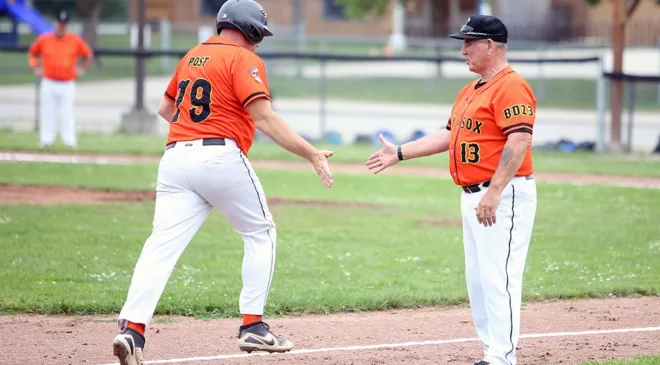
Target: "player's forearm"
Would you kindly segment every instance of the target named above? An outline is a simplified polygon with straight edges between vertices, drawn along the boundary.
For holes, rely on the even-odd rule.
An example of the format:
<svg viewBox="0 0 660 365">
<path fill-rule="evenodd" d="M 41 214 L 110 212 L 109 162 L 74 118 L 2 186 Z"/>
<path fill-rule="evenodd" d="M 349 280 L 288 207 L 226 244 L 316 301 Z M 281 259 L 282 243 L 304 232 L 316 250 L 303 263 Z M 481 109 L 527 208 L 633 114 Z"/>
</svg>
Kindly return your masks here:
<svg viewBox="0 0 660 365">
<path fill-rule="evenodd" d="M 176 112 L 176 108 L 174 104 L 174 103 L 164 97 L 163 97 L 157 111 L 160 116 L 166 120 L 166 121 L 171 122 Z"/>
<path fill-rule="evenodd" d="M 503 149 L 499 164 L 491 180 L 489 189 L 495 190 L 500 194 L 504 188 L 515 175 L 517 173 L 521 166 L 528 148 L 531 146 L 531 135 L 526 133 L 515 133 L 517 134 L 512 134 Z"/>
<path fill-rule="evenodd" d="M 39 59 L 38 57 L 34 56 L 29 56 L 28 61 L 29 66 L 33 68 L 33 69 L 38 67 L 40 66 Z"/>
<path fill-rule="evenodd" d="M 255 126 L 269 138 L 283 148 L 305 159 L 310 160 L 315 150 L 313 146 L 295 132 L 288 123 L 286 123 L 280 115 L 273 111 L 255 120 Z"/>
<path fill-rule="evenodd" d="M 450 131 L 443 129 L 419 139 L 402 145 L 401 148 L 403 159 L 406 160 L 427 156 L 444 152 L 448 150 Z"/>
<path fill-rule="evenodd" d="M 91 57 L 87 57 L 89 58 L 84 58 L 82 63 L 81 66 L 84 69 L 82 70 L 87 70 L 91 61 Z"/>
</svg>

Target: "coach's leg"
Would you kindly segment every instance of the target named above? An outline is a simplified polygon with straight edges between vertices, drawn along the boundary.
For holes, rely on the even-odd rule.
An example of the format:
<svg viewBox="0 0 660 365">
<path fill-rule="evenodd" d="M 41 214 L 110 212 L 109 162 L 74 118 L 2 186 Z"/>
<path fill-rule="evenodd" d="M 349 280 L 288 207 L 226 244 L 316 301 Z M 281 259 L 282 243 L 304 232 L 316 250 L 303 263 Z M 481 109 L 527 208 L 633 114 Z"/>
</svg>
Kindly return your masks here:
<svg viewBox="0 0 660 365">
<path fill-rule="evenodd" d="M 139 323 L 148 326 L 156 307 L 173 269 L 180 256 L 198 230 L 210 213 L 212 208 L 207 202 L 187 186 L 187 169 L 185 163 L 168 157 L 169 150 L 163 159 L 159 168 L 157 186 L 157 192 L 152 232 L 146 241 L 136 265 L 126 301 L 119 316 L 119 326 L 123 328 L 128 322 Z"/>
<path fill-rule="evenodd" d="M 465 276 L 467 288 L 471 311 L 476 332 L 483 345 L 484 351 L 484 360 L 487 354 L 489 345 L 488 330 L 488 322 L 483 289 L 481 283 L 481 278 L 479 264 L 479 259 L 476 245 L 477 241 L 473 231 L 477 234 L 481 233 L 478 227 L 478 222 L 476 218 L 475 209 L 479 201 L 479 197 L 474 194 L 462 193 L 461 200 L 461 209 L 463 221 L 463 233 L 465 264 Z"/>
<path fill-rule="evenodd" d="M 39 103 L 39 121 L 40 143 L 41 147 L 54 145 L 56 134 L 56 111 L 59 97 L 58 96 L 56 83 L 43 77 L 40 84 Z"/>
<path fill-rule="evenodd" d="M 70 81 L 62 84 L 62 94 L 60 106 L 61 134 L 63 142 L 65 145 L 72 148 L 77 146 L 76 122 L 75 117 L 75 89 L 76 85 L 74 81 Z"/>
<path fill-rule="evenodd" d="M 488 329 L 490 342 L 486 361 L 493 365 L 516 365 L 516 346 L 519 338 L 520 316 L 523 276 L 536 210 L 536 189 L 534 181 L 515 177 L 502 193 L 501 202 L 497 210 L 497 223 L 490 227 L 481 227 L 482 236 L 476 244 L 480 261 L 482 287 L 484 291 L 488 323 Z"/>
</svg>

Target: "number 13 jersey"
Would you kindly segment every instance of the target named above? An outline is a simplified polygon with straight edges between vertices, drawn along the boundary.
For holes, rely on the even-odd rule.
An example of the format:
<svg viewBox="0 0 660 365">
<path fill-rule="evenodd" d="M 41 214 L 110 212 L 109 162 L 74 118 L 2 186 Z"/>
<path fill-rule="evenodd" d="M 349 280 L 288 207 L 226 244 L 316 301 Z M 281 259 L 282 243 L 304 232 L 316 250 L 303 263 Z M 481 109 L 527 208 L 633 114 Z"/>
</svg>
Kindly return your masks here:
<svg viewBox="0 0 660 365">
<path fill-rule="evenodd" d="M 176 112 L 170 123 L 169 135 L 166 143 L 207 138 L 229 138 L 235 140 L 242 152 L 247 156 L 254 139 L 255 125 L 245 107 L 251 102 L 259 98 L 270 98 L 265 66 L 261 58 L 254 53 L 221 36 L 213 36 L 206 41 L 194 47 L 181 59 L 165 93 L 165 97 L 175 103 Z"/>
<path fill-rule="evenodd" d="M 508 136 L 513 133 L 532 133 L 536 114 L 536 100 L 532 90 L 526 81 L 509 66 L 482 85 L 477 79 L 465 87 L 458 94 L 446 127 L 451 132 L 449 146 L 449 161 L 452 178 L 457 185 L 466 186 L 490 180 L 497 169 L 502 152 Z M 525 176 L 533 173 L 531 145 L 527 151 L 522 164 L 515 176 Z"/>
</svg>

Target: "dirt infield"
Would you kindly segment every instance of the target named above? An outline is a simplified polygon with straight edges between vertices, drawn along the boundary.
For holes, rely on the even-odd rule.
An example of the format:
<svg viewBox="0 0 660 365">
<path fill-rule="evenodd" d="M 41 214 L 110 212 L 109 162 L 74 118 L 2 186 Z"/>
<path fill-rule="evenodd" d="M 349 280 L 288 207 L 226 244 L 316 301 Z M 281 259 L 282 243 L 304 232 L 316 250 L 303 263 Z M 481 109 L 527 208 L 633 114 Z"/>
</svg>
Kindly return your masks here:
<svg viewBox="0 0 660 365">
<path fill-rule="evenodd" d="M 267 320 L 275 331 L 291 339 L 297 345 L 292 353 L 281 355 L 245 355 L 238 350 L 235 337 L 239 319 L 220 319 L 205 321 L 182 317 L 155 317 L 147 333 L 145 352 L 147 360 L 171 363 L 228 364 L 322 364 L 326 365 L 367 364 L 442 364 L 471 365 L 483 355 L 475 338 L 469 310 L 465 308 L 429 308 L 425 309 L 327 315 L 314 315 Z M 660 297 L 618 298 L 529 304 L 522 308 L 522 336 L 518 344 L 518 364 L 576 364 L 583 361 L 628 358 L 638 355 L 660 353 Z M 7 336 L 0 337 L 3 364 L 108 364 L 117 361 L 112 355 L 111 342 L 116 332 L 115 317 L 85 317 L 22 315 L 0 316 L 0 327 Z M 628 330 L 641 327 L 646 330 L 636 332 Z"/>
<path fill-rule="evenodd" d="M 116 202 L 126 202 L 155 201 L 155 191 L 126 191 L 104 190 L 44 185 L 6 185 L 0 184 L 0 205 L 17 204 L 45 205 L 62 204 L 102 204 Z M 359 202 L 351 202 L 320 200 L 273 198 L 267 198 L 268 205 L 272 207 L 283 205 L 331 206 L 344 207 L 351 207 L 381 209 L 387 206 L 379 204 Z"/>
<path fill-rule="evenodd" d="M 471 365 L 482 357 L 480 344 L 475 336 L 469 309 L 464 307 L 453 307 L 326 315 L 305 315 L 267 320 L 276 332 L 292 339 L 296 345 L 293 352 L 282 355 L 242 354 L 235 345 L 238 319 L 220 319 L 205 321 L 184 317 L 156 316 L 147 332 L 146 358 L 157 363 L 196 364 L 379 364 L 432 364 Z M 518 345 L 518 364 L 576 364 L 583 361 L 616 359 L 648 354 L 660 354 L 660 297 L 620 298 L 613 298 L 526 304 L 522 312 L 521 339 Z M 96 317 L 52 316 L 22 314 L 0 316 L 0 328 L 5 336 L 0 336 L 0 364 L 108 364 L 117 361 L 112 355 L 111 342 L 116 332 L 115 316 Z M 59 204 L 63 203 L 96 204 L 131 201 L 152 201 L 155 197 L 154 192 L 122 192 L 49 186 L 26 186 L 0 185 L 0 204 Z M 660 179 L 648 179 L 560 174 L 536 174 L 540 180 L 553 181 L 660 187 Z M 113 156 L 43 155 L 54 162 L 115 163 L 156 162 L 154 157 L 129 158 Z M 383 208 L 379 206 L 359 203 L 327 202 L 270 198 L 269 205 L 294 204 L 330 204 L 342 206 L 348 204 L 369 208 Z M 442 170 L 402 166 L 387 173 L 447 177 Z M 307 164 L 257 161 L 252 164 L 259 168 L 286 169 L 310 169 Z M 364 167 L 358 165 L 332 164 L 335 172 L 368 173 Z M 426 220 L 417 223 L 423 225 L 461 226 L 459 221 Z"/>
</svg>

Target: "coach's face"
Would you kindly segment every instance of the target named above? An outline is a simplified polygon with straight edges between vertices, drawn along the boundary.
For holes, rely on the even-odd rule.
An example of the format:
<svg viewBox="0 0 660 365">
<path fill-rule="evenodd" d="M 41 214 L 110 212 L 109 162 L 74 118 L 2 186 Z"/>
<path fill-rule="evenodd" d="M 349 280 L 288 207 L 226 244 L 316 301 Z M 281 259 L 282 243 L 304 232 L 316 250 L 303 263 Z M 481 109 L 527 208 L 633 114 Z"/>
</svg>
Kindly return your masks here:
<svg viewBox="0 0 660 365">
<path fill-rule="evenodd" d="M 466 63 L 470 71 L 476 73 L 481 74 L 487 67 L 490 54 L 489 40 L 463 40 L 462 55 L 466 57 Z"/>
</svg>

